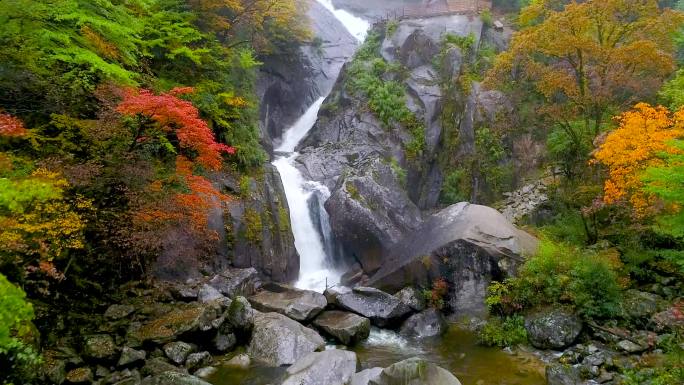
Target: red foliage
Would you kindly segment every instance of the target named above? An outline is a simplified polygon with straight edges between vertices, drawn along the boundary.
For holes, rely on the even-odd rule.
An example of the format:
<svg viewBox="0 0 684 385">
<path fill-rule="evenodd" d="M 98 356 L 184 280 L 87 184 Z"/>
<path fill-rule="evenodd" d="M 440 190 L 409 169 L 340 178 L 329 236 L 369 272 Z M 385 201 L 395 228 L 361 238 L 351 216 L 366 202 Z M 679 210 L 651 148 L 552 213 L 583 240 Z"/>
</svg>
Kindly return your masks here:
<svg viewBox="0 0 684 385">
<path fill-rule="evenodd" d="M 221 153 L 235 154 L 236 148 L 216 142 L 214 135 L 206 122 L 199 117 L 199 112 L 190 102 L 178 98 L 177 95 L 192 93 L 192 88 L 186 87 L 173 89 L 169 92 L 156 95 L 152 91 L 130 89 L 125 92 L 124 100 L 117 106 L 117 111 L 126 115 L 144 115 L 148 116 L 158 123 L 167 132 L 175 131 L 181 148 L 193 150 L 197 153 L 196 162 L 211 170 L 218 170 L 221 166 Z"/>
<path fill-rule="evenodd" d="M 26 135 L 28 132 L 24 126 L 21 120 L 17 118 L 10 115 L 4 113 L 0 113 L 0 136 L 18 137 Z"/>
</svg>

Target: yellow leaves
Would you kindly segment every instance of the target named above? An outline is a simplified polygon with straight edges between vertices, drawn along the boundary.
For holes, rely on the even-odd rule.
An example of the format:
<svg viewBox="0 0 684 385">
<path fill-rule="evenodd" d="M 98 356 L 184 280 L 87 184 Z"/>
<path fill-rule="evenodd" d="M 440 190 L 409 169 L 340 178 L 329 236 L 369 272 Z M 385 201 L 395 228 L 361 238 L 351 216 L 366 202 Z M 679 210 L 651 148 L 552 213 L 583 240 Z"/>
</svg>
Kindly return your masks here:
<svg viewBox="0 0 684 385">
<path fill-rule="evenodd" d="M 595 153 L 592 163 L 600 163 L 608 168 L 608 177 L 604 185 L 604 202 L 608 204 L 614 204 L 618 202 L 629 202 L 638 217 L 646 215 L 655 200 L 654 196 L 642 190 L 643 184 L 641 180 L 641 173 L 648 168 L 660 166 L 663 162 L 659 155 L 663 153 L 675 153 L 679 151 L 669 144 L 671 140 L 684 137 L 684 109 L 672 114 L 664 107 L 653 107 L 645 103 L 639 103 L 633 109 L 616 118 L 619 123 L 619 128 L 611 132 Z"/>
<path fill-rule="evenodd" d="M 117 47 L 113 44 L 104 39 L 104 37 L 98 33 L 88 26 L 84 25 L 81 29 L 81 33 L 84 38 L 89 42 L 98 53 L 103 56 L 110 59 L 120 59 L 120 53 Z"/>
</svg>

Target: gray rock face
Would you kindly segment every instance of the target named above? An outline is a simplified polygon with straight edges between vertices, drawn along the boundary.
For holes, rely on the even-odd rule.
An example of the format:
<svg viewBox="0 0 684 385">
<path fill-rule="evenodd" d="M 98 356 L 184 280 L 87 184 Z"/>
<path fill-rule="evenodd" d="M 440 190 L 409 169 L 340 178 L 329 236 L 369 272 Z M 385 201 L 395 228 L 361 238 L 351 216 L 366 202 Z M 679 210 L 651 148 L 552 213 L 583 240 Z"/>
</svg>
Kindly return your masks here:
<svg viewBox="0 0 684 385">
<path fill-rule="evenodd" d="M 163 350 L 166 356 L 173 362 L 180 365 L 184 363 L 188 355 L 196 351 L 196 346 L 180 341 L 169 343 L 163 346 Z"/>
<path fill-rule="evenodd" d="M 332 336 L 345 345 L 352 345 L 359 341 L 368 338 L 370 331 L 370 320 L 352 313 L 332 310 L 334 311 L 326 311 L 320 314 L 313 322 L 314 326 L 321 330 L 327 334 Z"/>
<path fill-rule="evenodd" d="M 198 302 L 205 303 L 213 301 L 224 298 L 223 294 L 213 287 L 205 283 L 200 289 L 198 293 Z"/>
<path fill-rule="evenodd" d="M 214 360 L 209 352 L 203 351 L 204 352 L 193 353 L 188 356 L 185 363 L 185 367 L 189 370 L 192 371 L 196 369 L 210 365 Z"/>
<path fill-rule="evenodd" d="M 373 384 L 377 382 L 384 368 L 376 367 L 361 371 L 353 375 L 350 381 L 349 385 L 368 385 Z"/>
<path fill-rule="evenodd" d="M 263 178 L 256 179 L 250 178 L 249 191 L 241 191 L 241 195 L 246 197 L 238 203 L 231 204 L 229 208 L 233 243 L 232 265 L 241 268 L 255 268 L 264 276 L 274 281 L 287 282 L 296 279 L 299 271 L 299 256 L 296 250 L 289 220 L 289 209 L 279 173 L 271 164 L 265 164 L 263 168 Z M 250 295 L 245 292 L 241 295 Z"/>
<path fill-rule="evenodd" d="M 371 384 L 376 385 L 403 385 L 407 384 L 416 385 L 431 385 L 435 384 L 444 385 L 461 385 L 460 381 L 448 371 L 432 363 L 419 358 L 411 358 L 392 365 L 382 370 L 377 379 L 372 380 Z"/>
<path fill-rule="evenodd" d="M 395 296 L 396 297 L 415 311 L 423 311 L 426 307 L 426 303 L 425 298 L 419 290 L 412 286 L 408 286 L 396 293 Z"/>
<path fill-rule="evenodd" d="M 375 325 L 382 327 L 390 326 L 399 322 L 410 314 L 411 310 L 408 306 L 395 297 L 387 293 L 377 289 L 369 287 L 358 287 L 344 292 L 338 292 L 335 296 L 331 296 L 334 300 L 333 304 L 338 307 L 361 315 L 369 319 Z"/>
<path fill-rule="evenodd" d="M 582 322 L 577 316 L 560 310 L 553 310 L 536 314 L 529 317 L 525 320 L 525 325 L 530 343 L 534 346 L 541 349 L 554 349 L 559 350 L 568 346 L 574 342 L 579 335 L 582 329 Z"/>
<path fill-rule="evenodd" d="M 547 385 L 578 385 L 582 383 L 578 369 L 570 366 L 559 364 L 547 366 L 546 371 Z"/>
<path fill-rule="evenodd" d="M 518 229 L 492 208 L 463 202 L 449 207 L 432 216 L 425 221 L 418 230 L 408 235 L 391 250 L 382 268 L 370 278 L 369 285 L 389 291 L 396 291 L 409 284 L 426 287 L 430 286 L 433 280 L 443 276 L 449 283 L 450 306 L 457 314 L 482 314 L 486 311 L 483 300 L 486 294 L 486 289 L 492 279 L 498 279 L 514 274 L 517 266 L 523 261 L 523 256 L 536 251 L 537 240 L 528 234 Z"/>
<path fill-rule="evenodd" d="M 440 311 L 431 308 L 419 313 L 415 314 L 408 318 L 402 325 L 400 330 L 401 334 L 411 337 L 421 338 L 438 336 L 444 334 L 448 329 L 448 325 Z"/>
<path fill-rule="evenodd" d="M 345 247 L 347 254 L 355 256 L 366 273 L 376 272 L 381 266 L 389 249 L 403 238 L 405 234 L 416 230 L 421 220 L 421 214 L 417 207 L 409 200 L 407 195 L 400 185 L 394 172 L 389 164 L 376 157 L 367 161 L 357 163 L 355 171 L 351 171 L 338 181 L 337 188 L 324 205 L 330 217 L 331 227 L 337 238 Z"/>
<path fill-rule="evenodd" d="M 252 358 L 270 366 L 290 365 L 309 353 L 322 349 L 325 345 L 323 338 L 315 331 L 306 327 L 287 317 L 277 313 L 262 313 L 255 316 L 253 333 L 247 351 Z"/>
<path fill-rule="evenodd" d="M 119 360 L 117 365 L 121 367 L 121 366 L 125 366 L 134 363 L 146 360 L 147 353 L 143 350 L 135 350 L 128 347 L 123 347 Z"/>
<path fill-rule="evenodd" d="M 627 290 L 624 296 L 623 307 L 625 315 L 630 318 L 637 321 L 648 318 L 665 308 L 666 302 L 658 295 L 646 292 L 630 289 L 632 290 Z"/>
<path fill-rule="evenodd" d="M 197 377 L 186 374 L 173 372 L 165 372 L 147 379 L 143 380 L 142 385 L 212 385 L 208 383 Z"/>
<path fill-rule="evenodd" d="M 345 385 L 356 371 L 357 367 L 357 361 L 356 354 L 352 352 L 343 350 L 332 349 L 321 352 L 311 353 L 301 358 L 293 365 L 287 369 L 285 379 L 281 385 Z"/>
<path fill-rule="evenodd" d="M 83 353 L 86 357 L 97 360 L 104 360 L 113 359 L 117 352 L 116 346 L 112 337 L 106 334 L 87 336 L 84 339 Z"/>
<path fill-rule="evenodd" d="M 228 268 L 213 277 L 208 284 L 217 290 L 222 294 L 230 298 L 233 298 L 237 296 L 248 296 L 254 294 L 257 289 L 262 285 L 258 275 L 258 271 L 253 268 L 246 268 L 242 269 L 236 268 Z"/>
<path fill-rule="evenodd" d="M 264 290 L 249 298 L 250 302 L 255 309 L 265 312 L 276 312 L 287 316 L 298 321 L 304 321 L 312 319 L 317 315 L 326 307 L 327 303 L 325 298 L 322 294 L 308 290 L 300 290 L 286 285 L 276 284 L 271 284 L 264 287 Z"/>
</svg>

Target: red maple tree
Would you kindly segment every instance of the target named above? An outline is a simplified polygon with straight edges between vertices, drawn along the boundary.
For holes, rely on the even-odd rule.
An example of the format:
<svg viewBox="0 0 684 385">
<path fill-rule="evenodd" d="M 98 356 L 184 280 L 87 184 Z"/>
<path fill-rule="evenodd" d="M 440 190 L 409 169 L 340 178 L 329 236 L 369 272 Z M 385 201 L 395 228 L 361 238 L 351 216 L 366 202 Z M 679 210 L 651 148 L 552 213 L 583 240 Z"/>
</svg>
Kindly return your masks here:
<svg viewBox="0 0 684 385">
<path fill-rule="evenodd" d="M 175 88 L 168 93 L 155 94 L 149 90 L 130 89 L 125 92 L 124 99 L 117 107 L 117 111 L 123 114 L 132 116 L 139 115 L 148 116 L 160 125 L 161 129 L 167 132 L 174 132 L 182 149 L 193 150 L 197 155 L 194 160 L 199 164 L 211 170 L 217 170 L 221 168 L 222 158 L 221 153 L 235 154 L 236 148 L 216 142 L 214 135 L 205 121 L 200 118 L 198 110 L 188 101 L 179 98 L 178 96 L 194 92 L 190 86 L 181 88 Z M 135 139 L 140 140 L 141 136 Z"/>
<path fill-rule="evenodd" d="M 18 137 L 26 135 L 28 132 L 24 126 L 22 121 L 17 118 L 5 113 L 0 113 L 0 136 Z"/>
</svg>

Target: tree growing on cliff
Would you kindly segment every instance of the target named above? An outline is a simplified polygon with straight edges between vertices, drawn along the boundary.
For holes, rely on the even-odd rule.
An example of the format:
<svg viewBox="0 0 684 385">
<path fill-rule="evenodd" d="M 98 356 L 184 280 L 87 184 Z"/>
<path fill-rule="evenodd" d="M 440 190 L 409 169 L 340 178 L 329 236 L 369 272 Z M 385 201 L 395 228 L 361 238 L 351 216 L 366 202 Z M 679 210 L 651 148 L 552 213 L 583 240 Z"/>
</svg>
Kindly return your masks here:
<svg viewBox="0 0 684 385">
<path fill-rule="evenodd" d="M 675 69 L 673 36 L 684 20 L 683 14 L 670 10 L 661 10 L 656 0 L 591 0 L 566 4 L 553 0 L 535 1 L 521 12 L 520 19 L 523 28 L 513 36 L 510 49 L 498 57 L 487 78 L 487 83 L 515 92 L 533 93 L 539 101 L 536 111 L 543 118 L 559 127 L 562 138 L 556 138 L 556 143 L 567 142 L 572 148 L 563 151 L 578 152 L 578 158 L 586 156 L 586 149 L 591 147 L 591 141 L 603 128 L 612 112 L 621 110 L 639 100 L 646 100 L 655 95 L 662 83 Z M 571 159 L 575 162 L 582 159 Z"/>
</svg>

